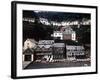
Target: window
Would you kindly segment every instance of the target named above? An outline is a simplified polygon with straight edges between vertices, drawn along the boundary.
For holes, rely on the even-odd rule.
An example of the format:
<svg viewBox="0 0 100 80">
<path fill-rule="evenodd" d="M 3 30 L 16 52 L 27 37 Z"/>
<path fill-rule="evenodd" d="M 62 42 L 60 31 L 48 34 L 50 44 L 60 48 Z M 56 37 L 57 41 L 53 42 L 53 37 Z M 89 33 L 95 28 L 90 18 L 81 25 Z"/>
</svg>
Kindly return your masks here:
<svg viewBox="0 0 100 80">
<path fill-rule="evenodd" d="M 25 55 L 25 61 L 31 61 L 31 55 Z"/>
<path fill-rule="evenodd" d="M 72 53 L 72 57 L 74 57 L 74 53 Z"/>
</svg>

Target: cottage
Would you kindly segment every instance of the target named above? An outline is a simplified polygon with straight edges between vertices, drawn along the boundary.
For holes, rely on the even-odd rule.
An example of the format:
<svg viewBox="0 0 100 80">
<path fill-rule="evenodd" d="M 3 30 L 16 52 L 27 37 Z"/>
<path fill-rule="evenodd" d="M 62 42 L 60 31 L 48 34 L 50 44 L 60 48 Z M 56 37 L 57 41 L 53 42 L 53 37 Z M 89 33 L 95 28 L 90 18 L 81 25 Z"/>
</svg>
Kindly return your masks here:
<svg viewBox="0 0 100 80">
<path fill-rule="evenodd" d="M 53 39 L 66 40 L 71 40 L 75 41 L 76 39 L 76 34 L 74 30 L 73 32 L 73 29 L 69 26 L 65 26 L 67 27 L 61 27 L 60 31 L 54 31 L 52 35 L 51 33 L 51 37 L 55 38 Z"/>
<path fill-rule="evenodd" d="M 37 42 L 33 39 L 27 39 L 24 43 L 24 48 L 23 49 L 25 50 L 29 48 L 31 48 L 35 49 L 37 45 Z"/>
<path fill-rule="evenodd" d="M 24 50 L 23 53 L 23 61 L 30 61 L 30 62 L 34 61 L 34 50 L 29 48 L 28 48 Z"/>
<path fill-rule="evenodd" d="M 63 33 L 63 40 L 71 40 L 75 41 L 76 39 L 76 34 L 74 30 L 73 32 L 73 29 L 69 26 L 65 26 L 67 27 L 62 27 L 60 31 Z"/>
</svg>

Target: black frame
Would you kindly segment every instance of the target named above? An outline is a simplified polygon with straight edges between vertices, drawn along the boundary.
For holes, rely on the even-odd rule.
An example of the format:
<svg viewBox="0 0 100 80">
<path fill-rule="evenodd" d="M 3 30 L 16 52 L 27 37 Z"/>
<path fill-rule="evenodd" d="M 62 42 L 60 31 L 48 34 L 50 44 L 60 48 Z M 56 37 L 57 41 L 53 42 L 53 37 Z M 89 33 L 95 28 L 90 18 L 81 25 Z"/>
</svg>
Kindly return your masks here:
<svg viewBox="0 0 100 80">
<path fill-rule="evenodd" d="M 97 46 L 98 40 L 97 42 L 97 37 L 98 31 L 97 33 L 98 29 L 97 27 L 98 21 L 98 7 L 97 6 L 93 6 L 81 5 L 75 5 L 69 4 L 71 5 L 67 4 L 63 4 L 49 3 L 44 3 L 34 2 L 30 2 L 16 1 L 12 1 L 11 4 L 11 78 L 15 79 L 26 78 L 32 78 L 43 77 L 47 77 L 60 76 L 75 75 L 91 74 L 97 74 L 98 72 L 98 61 L 97 54 L 98 46 L 97 48 L 98 44 Z M 16 48 L 17 50 L 17 36 L 16 38 L 17 33 L 16 35 L 17 31 L 15 30 L 17 30 L 17 26 L 15 25 L 17 25 L 16 20 L 17 22 L 17 17 L 16 12 L 17 12 L 16 8 L 17 4 L 31 4 L 42 5 L 57 6 L 62 6 L 69 7 L 67 6 L 71 7 L 69 6 L 84 8 L 92 8 L 96 9 L 96 71 L 94 72 L 89 72 L 81 73 L 77 73 L 63 74 L 57 74 L 51 75 L 53 74 L 49 75 L 43 75 L 31 76 L 27 76 L 17 77 L 16 74 L 17 74 L 16 65 L 17 65 L 16 62 L 17 57 L 16 56 L 17 52 Z"/>
</svg>

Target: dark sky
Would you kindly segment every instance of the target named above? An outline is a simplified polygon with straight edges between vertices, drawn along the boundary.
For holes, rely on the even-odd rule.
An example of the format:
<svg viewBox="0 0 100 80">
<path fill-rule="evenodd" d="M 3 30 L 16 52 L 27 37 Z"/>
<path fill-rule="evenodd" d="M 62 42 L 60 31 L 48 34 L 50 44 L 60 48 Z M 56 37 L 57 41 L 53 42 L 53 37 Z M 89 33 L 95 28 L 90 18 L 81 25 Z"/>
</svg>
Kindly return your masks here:
<svg viewBox="0 0 100 80">
<path fill-rule="evenodd" d="M 91 19 L 90 18 L 90 14 L 82 13 L 75 13 L 61 12 L 52 12 L 48 11 L 50 12 L 44 11 L 39 11 L 38 13 L 34 11 L 23 11 L 23 17 L 40 17 L 45 18 L 49 20 L 61 22 L 59 21 L 69 20 L 67 21 L 72 20 L 70 21 L 78 19 L 76 20 L 80 19 L 79 20 L 83 18 Z"/>
</svg>

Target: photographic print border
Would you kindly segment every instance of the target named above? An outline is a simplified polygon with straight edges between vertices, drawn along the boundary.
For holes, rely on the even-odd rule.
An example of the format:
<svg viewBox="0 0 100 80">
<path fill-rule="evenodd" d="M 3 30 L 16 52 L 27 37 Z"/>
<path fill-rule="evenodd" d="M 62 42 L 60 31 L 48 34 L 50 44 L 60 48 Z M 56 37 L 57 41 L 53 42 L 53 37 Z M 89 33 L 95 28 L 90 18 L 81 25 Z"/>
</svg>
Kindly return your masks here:
<svg viewBox="0 0 100 80">
<path fill-rule="evenodd" d="M 97 57 L 97 48 L 98 50 L 97 45 L 97 32 L 98 34 L 97 30 L 97 26 L 98 22 L 97 24 L 98 20 L 97 22 L 98 18 L 97 17 L 98 13 L 97 15 L 98 11 L 97 6 L 93 6 L 83 5 L 78 5 L 64 4 L 49 3 L 45 3 L 33 2 L 27 2 L 21 1 L 23 2 L 19 1 L 12 1 L 11 6 L 11 27 L 12 25 L 11 29 L 12 27 L 11 34 L 11 77 L 15 79 L 24 78 L 32 78 L 41 77 L 45 77 L 60 76 L 75 75 L 91 74 L 96 74 L 98 70 L 98 66 L 97 68 L 98 64 L 97 66 L 98 61 L 96 60 L 98 60 Z M 34 5 L 39 5 L 52 6 L 67 7 L 71 7 L 82 8 L 86 8 L 95 9 L 96 11 L 95 15 L 96 13 L 96 19 L 95 23 L 96 21 L 95 27 L 96 25 L 95 35 L 96 33 L 95 38 L 96 42 L 95 40 L 96 49 L 95 47 L 96 51 L 95 53 L 96 61 L 95 67 L 96 65 L 95 69 L 96 68 L 94 72 L 86 72 L 72 73 L 57 74 L 43 75 L 37 75 L 23 76 L 17 76 L 17 45 L 18 47 L 17 42 L 17 16 L 18 18 L 17 13 L 17 5 L 19 4 Z"/>
</svg>

